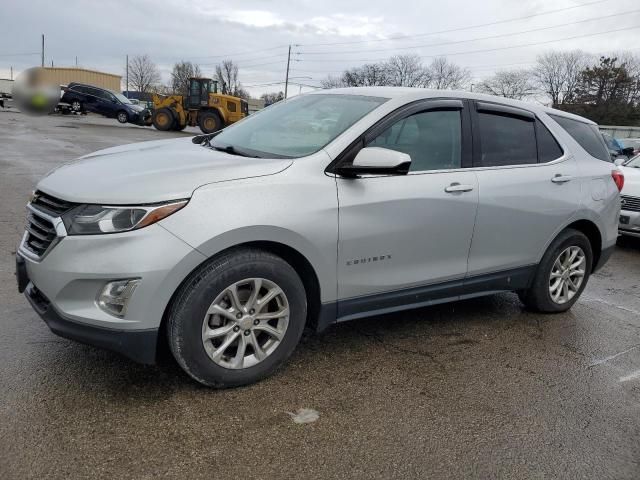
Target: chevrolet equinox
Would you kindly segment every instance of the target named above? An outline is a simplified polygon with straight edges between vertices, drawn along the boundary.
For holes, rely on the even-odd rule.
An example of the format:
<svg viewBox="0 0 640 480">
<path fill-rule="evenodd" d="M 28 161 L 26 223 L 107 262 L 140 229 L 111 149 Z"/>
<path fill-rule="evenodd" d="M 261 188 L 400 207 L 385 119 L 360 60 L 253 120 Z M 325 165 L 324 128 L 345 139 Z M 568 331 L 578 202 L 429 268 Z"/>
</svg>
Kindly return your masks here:
<svg viewBox="0 0 640 480">
<path fill-rule="evenodd" d="M 526 307 L 541 312 L 562 312 L 571 308 L 585 288 L 590 275 L 606 262 L 616 242 L 623 174 L 610 163 L 608 151 L 595 123 L 580 117 L 534 104 L 471 93 L 376 87 L 319 91 L 280 102 L 216 134 L 134 144 L 101 150 L 54 170 L 40 181 L 27 207 L 27 227 L 17 252 L 16 265 L 19 289 L 56 335 L 110 349 L 142 363 L 154 363 L 159 342 L 165 340 L 178 363 L 195 380 L 211 387 L 231 387 L 255 382 L 271 374 L 290 357 L 305 327 L 320 331 L 337 322 L 501 292 L 515 291 Z"/>
</svg>

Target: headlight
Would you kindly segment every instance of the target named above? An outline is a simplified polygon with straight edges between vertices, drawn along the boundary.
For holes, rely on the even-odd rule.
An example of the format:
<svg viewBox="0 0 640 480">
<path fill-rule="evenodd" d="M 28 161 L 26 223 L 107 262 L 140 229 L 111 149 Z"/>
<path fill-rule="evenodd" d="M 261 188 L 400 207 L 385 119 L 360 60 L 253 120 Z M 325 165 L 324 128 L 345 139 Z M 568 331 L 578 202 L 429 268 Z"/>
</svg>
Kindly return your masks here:
<svg viewBox="0 0 640 480">
<path fill-rule="evenodd" d="M 187 199 L 173 202 L 146 206 L 115 206 L 81 205 L 64 214 L 62 218 L 69 235 L 83 235 L 113 233 L 125 232 L 145 227 L 161 220 L 181 209 L 187 204 Z"/>
</svg>

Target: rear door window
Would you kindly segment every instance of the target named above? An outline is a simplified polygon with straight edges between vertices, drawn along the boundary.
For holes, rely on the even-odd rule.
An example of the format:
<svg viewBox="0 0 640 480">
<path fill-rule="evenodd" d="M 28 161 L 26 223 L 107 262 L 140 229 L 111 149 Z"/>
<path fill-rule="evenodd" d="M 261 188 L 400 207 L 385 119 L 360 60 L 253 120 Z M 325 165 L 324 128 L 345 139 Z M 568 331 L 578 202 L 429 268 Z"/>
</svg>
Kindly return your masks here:
<svg viewBox="0 0 640 480">
<path fill-rule="evenodd" d="M 480 144 L 480 158 L 476 159 L 480 166 L 504 166 L 530 164 L 537 164 L 537 150 L 535 128 L 535 119 L 523 118 L 495 112 L 477 112 Z"/>
<path fill-rule="evenodd" d="M 536 127 L 536 131 L 538 146 L 538 161 L 541 163 L 546 163 L 560 158 L 564 152 L 556 140 L 551 133 L 542 122 L 537 121 Z"/>
<path fill-rule="evenodd" d="M 597 126 L 561 116 L 555 115 L 550 115 L 584 150 L 592 156 L 598 159 L 609 162 L 611 161 L 610 155 L 608 151 L 605 143 L 597 127 Z"/>
</svg>

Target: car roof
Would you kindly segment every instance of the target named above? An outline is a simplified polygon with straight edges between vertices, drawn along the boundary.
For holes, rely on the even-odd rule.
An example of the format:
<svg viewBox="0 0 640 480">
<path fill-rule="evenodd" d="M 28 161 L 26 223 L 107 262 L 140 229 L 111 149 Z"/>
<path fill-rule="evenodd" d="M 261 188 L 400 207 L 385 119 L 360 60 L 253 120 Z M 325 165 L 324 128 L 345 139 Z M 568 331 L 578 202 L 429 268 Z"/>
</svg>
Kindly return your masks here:
<svg viewBox="0 0 640 480">
<path fill-rule="evenodd" d="M 386 98 L 393 99 L 403 99 L 407 101 L 413 101 L 423 99 L 443 97 L 466 99 L 498 103 L 523 109 L 536 113 L 542 113 L 565 117 L 582 122 L 595 125 L 595 122 L 583 117 L 560 110 L 544 106 L 539 104 L 479 93 L 456 90 L 438 90 L 422 88 L 408 87 L 393 87 L 378 86 L 374 87 L 351 87 L 321 90 L 317 90 L 310 93 L 311 95 L 326 94 L 360 95 Z"/>
</svg>

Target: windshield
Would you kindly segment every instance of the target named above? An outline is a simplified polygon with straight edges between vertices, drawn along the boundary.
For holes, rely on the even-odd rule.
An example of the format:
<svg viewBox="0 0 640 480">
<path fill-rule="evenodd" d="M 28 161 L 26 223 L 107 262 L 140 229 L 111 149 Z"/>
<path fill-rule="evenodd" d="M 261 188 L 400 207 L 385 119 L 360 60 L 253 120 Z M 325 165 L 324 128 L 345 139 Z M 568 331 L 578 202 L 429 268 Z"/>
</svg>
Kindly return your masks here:
<svg viewBox="0 0 640 480">
<path fill-rule="evenodd" d="M 625 164 L 624 165 L 625 167 L 640 168 L 640 155 L 636 155 L 636 156 L 632 158 Z"/>
<path fill-rule="evenodd" d="M 387 100 L 386 98 L 354 95 L 328 94 L 299 96 L 276 104 L 248 117 L 243 121 L 224 130 L 212 140 L 211 145 L 215 148 L 238 152 L 247 152 L 252 156 L 267 157 L 271 156 L 293 158 L 313 154 L 325 146 L 360 119 Z"/>
<path fill-rule="evenodd" d="M 127 104 L 131 104 L 130 100 L 128 98 L 121 94 L 120 93 L 112 92 L 121 103 Z"/>
</svg>

